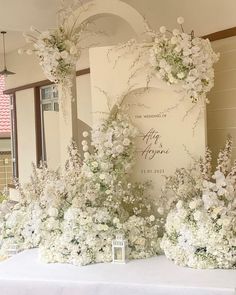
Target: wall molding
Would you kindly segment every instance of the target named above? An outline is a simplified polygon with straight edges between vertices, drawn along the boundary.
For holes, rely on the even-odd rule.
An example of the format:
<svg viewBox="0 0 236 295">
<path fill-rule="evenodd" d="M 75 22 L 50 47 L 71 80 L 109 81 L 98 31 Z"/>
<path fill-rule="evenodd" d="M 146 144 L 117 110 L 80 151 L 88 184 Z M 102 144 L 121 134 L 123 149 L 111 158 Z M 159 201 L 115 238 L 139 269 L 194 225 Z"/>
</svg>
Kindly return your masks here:
<svg viewBox="0 0 236 295">
<path fill-rule="evenodd" d="M 219 31 L 203 36 L 201 37 L 205 39 L 209 39 L 211 41 L 215 41 L 227 38 L 236 36 L 236 27 L 233 27 L 231 28 Z"/>
<path fill-rule="evenodd" d="M 12 94 L 18 91 L 26 90 L 27 89 L 39 87 L 46 86 L 54 83 L 49 80 L 43 80 L 36 82 L 27 84 L 17 87 L 5 90 L 3 93 L 7 95 Z M 82 75 L 89 74 L 90 72 L 90 68 L 86 68 L 81 70 L 76 71 L 76 76 L 80 76 Z"/>
</svg>

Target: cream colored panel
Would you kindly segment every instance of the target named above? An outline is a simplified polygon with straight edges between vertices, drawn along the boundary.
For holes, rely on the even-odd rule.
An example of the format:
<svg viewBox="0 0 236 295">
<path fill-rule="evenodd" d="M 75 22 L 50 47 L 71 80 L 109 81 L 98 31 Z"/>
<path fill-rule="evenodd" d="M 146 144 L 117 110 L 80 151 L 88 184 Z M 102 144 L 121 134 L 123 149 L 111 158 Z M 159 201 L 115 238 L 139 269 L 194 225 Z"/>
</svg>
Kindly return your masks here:
<svg viewBox="0 0 236 295">
<path fill-rule="evenodd" d="M 21 183 L 25 183 L 29 180 L 32 170 L 32 162 L 35 163 L 36 161 L 36 149 L 35 126 L 35 120 L 34 97 L 34 89 L 28 89 L 26 90 L 20 91 L 16 93 L 16 99 L 17 121 L 18 148 L 18 155 L 19 175 L 19 179 Z"/>
<path fill-rule="evenodd" d="M 108 111 L 107 101 L 109 100 L 111 108 L 116 102 L 120 94 L 128 92 L 127 96 L 123 103 L 131 104 L 130 113 L 131 119 L 141 132 L 136 141 L 136 151 L 137 159 L 132 178 L 137 181 L 152 180 L 154 189 L 153 196 L 157 197 L 164 180 L 163 175 L 167 175 L 172 174 L 177 167 L 185 167 L 191 164 L 192 160 L 186 149 L 192 154 L 198 157 L 204 153 L 205 149 L 205 119 L 203 112 L 193 133 L 193 127 L 200 110 L 199 105 L 184 119 L 186 112 L 192 105 L 191 100 L 185 100 L 175 108 L 168 112 L 167 110 L 176 105 L 182 98 L 181 93 L 177 92 L 175 87 L 171 87 L 156 77 L 152 78 L 149 84 L 149 91 L 143 91 L 146 86 L 147 77 L 145 71 L 139 72 L 132 81 L 133 90 L 129 89 L 128 81 L 131 74 L 130 68 L 136 56 L 137 52 L 129 56 L 120 56 L 119 61 L 116 66 L 107 58 L 110 47 L 108 47 L 90 49 L 91 79 L 91 83 L 93 118 L 94 123 L 104 116 L 104 112 Z M 114 54 L 120 54 L 114 50 Z M 104 95 L 104 91 L 108 96 Z"/>
</svg>

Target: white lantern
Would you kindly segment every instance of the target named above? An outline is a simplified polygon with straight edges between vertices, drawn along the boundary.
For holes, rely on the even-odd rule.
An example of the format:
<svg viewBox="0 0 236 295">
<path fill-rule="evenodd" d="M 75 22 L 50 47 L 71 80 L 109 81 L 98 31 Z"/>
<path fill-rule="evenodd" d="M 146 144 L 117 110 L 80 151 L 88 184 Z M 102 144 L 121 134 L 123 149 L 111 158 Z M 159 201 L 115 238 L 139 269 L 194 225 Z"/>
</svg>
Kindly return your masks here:
<svg viewBox="0 0 236 295">
<path fill-rule="evenodd" d="M 119 234 L 120 235 L 116 235 L 116 239 L 112 241 L 112 253 L 113 263 L 117 263 L 124 264 L 127 262 L 126 255 L 127 255 L 126 251 L 127 247 L 127 241 L 125 240 L 124 239 L 123 235 Z"/>
</svg>

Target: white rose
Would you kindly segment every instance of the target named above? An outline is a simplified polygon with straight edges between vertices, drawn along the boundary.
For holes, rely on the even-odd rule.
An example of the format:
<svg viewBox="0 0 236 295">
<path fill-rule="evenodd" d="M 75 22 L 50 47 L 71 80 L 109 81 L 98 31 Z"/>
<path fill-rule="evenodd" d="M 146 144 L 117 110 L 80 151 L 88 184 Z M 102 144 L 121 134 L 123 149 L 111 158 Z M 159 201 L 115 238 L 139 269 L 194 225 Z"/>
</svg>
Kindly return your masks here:
<svg viewBox="0 0 236 295">
<path fill-rule="evenodd" d="M 100 174 L 99 178 L 102 180 L 104 180 L 106 178 L 105 175 L 106 174 Z"/>
<path fill-rule="evenodd" d="M 130 140 L 127 138 L 125 138 L 123 142 L 124 147 L 125 146 L 129 146 L 130 144 Z"/>
<path fill-rule="evenodd" d="M 70 53 L 71 55 L 75 55 L 77 53 L 77 49 L 75 45 L 73 45 L 70 49 Z"/>
<path fill-rule="evenodd" d="M 84 152 L 87 152 L 88 150 L 88 146 L 86 145 L 84 145 L 82 149 L 83 149 Z"/>
<path fill-rule="evenodd" d="M 68 52 L 65 50 L 60 53 L 61 57 L 61 58 L 66 59 L 68 56 Z"/>
<path fill-rule="evenodd" d="M 177 74 L 177 76 L 179 79 L 183 79 L 185 75 L 183 74 L 185 73 L 181 72 Z"/>
<path fill-rule="evenodd" d="M 189 208 L 193 210 L 194 209 L 197 207 L 197 202 L 195 201 L 191 201 L 189 204 Z"/>
<path fill-rule="evenodd" d="M 123 146 L 119 145 L 116 147 L 116 152 L 118 153 L 122 153 L 124 150 Z"/>
<path fill-rule="evenodd" d="M 193 214 L 194 219 L 197 221 L 201 219 L 202 218 L 202 214 L 199 210 L 197 211 Z"/>
<path fill-rule="evenodd" d="M 181 200 L 179 200 L 176 205 L 177 210 L 178 209 L 181 209 L 183 206 L 183 201 Z"/>
<path fill-rule="evenodd" d="M 165 34 L 166 32 L 166 27 L 165 26 L 161 26 L 159 30 L 161 32 L 159 33 Z"/>
<path fill-rule="evenodd" d="M 84 138 L 88 137 L 89 133 L 86 131 L 85 130 L 82 134 Z"/>
<path fill-rule="evenodd" d="M 181 25 L 184 23 L 184 18 L 182 17 L 178 17 L 177 19 L 177 23 Z"/>
<path fill-rule="evenodd" d="M 49 207 L 48 214 L 49 216 L 53 217 L 57 217 L 58 215 L 58 209 L 53 207 L 51 207 L 50 209 Z"/>
<path fill-rule="evenodd" d="M 97 168 L 98 167 L 98 163 L 95 161 L 91 163 L 92 167 Z"/>
<path fill-rule="evenodd" d="M 149 218 L 149 219 L 152 223 L 155 219 L 155 216 L 153 215 L 152 214 Z"/>
</svg>

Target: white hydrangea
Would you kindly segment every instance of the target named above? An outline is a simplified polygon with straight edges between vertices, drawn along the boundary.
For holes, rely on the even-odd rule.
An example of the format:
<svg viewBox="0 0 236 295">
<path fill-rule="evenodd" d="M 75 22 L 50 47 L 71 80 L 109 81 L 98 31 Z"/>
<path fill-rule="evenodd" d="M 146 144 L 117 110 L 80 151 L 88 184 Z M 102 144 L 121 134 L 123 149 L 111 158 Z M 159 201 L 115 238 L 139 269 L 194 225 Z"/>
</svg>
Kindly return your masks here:
<svg viewBox="0 0 236 295">
<path fill-rule="evenodd" d="M 176 196 L 180 199 L 170 211 L 168 215 L 165 227 L 166 231 L 162 240 L 161 244 L 166 256 L 177 264 L 197 268 L 236 268 L 236 249 L 235 245 L 236 239 L 236 217 L 235 213 L 236 209 L 236 162 L 225 174 L 225 159 L 230 159 L 232 148 L 232 141 L 228 139 L 225 149 L 221 152 L 218 161 L 218 168 L 210 180 L 206 172 L 210 166 L 210 162 L 205 162 L 205 168 L 200 161 L 200 170 L 198 165 L 182 174 L 178 173 L 173 177 L 169 179 L 169 188 L 177 192 L 180 184 L 186 187 L 183 194 Z M 224 153 L 224 158 L 221 157 Z"/>
<path fill-rule="evenodd" d="M 156 35 L 155 40 L 150 46 L 150 61 L 151 65 L 155 70 L 157 75 L 163 80 L 170 84 L 176 84 L 182 81 L 182 86 L 187 95 L 194 103 L 198 101 L 205 101 L 207 92 L 209 92 L 213 86 L 214 82 L 214 74 L 213 65 L 218 59 L 218 55 L 214 53 L 209 40 L 196 37 L 178 30 L 174 30 L 172 34 L 168 35 L 163 33 L 161 28 L 160 30 L 162 34 Z M 179 24 L 183 24 L 183 19 L 178 17 Z"/>
</svg>

